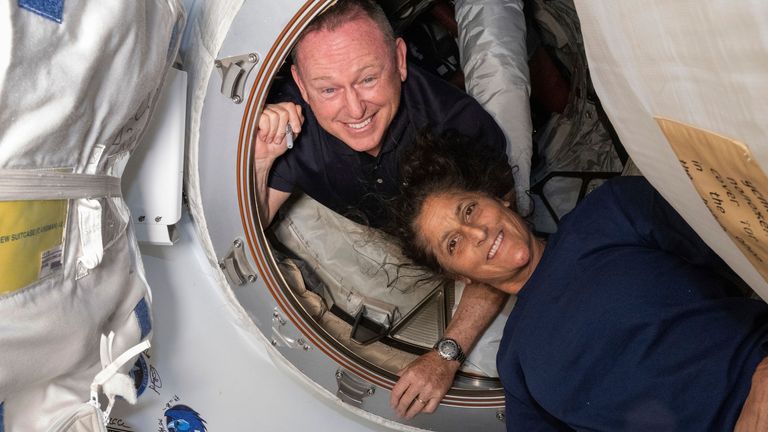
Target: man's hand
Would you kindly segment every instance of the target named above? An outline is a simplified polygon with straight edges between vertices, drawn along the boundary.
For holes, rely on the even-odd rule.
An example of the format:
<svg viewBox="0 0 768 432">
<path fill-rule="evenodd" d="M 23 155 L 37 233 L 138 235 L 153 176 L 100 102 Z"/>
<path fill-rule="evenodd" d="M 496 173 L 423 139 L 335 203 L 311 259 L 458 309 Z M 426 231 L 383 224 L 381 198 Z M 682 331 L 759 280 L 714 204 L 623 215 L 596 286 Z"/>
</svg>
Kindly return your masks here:
<svg viewBox="0 0 768 432">
<path fill-rule="evenodd" d="M 758 366 L 753 376 L 750 390 L 734 429 L 735 432 L 756 432 L 768 430 L 768 356 Z"/>
<path fill-rule="evenodd" d="M 286 151 L 286 126 L 290 123 L 294 136 L 300 133 L 304 118 L 302 114 L 301 106 L 290 102 L 283 102 L 275 104 L 269 104 L 265 106 L 258 120 L 258 126 L 255 136 L 254 160 L 259 161 L 267 160 L 271 162 Z"/>
<path fill-rule="evenodd" d="M 253 163 L 255 175 L 254 183 L 256 188 L 260 219 L 264 226 L 269 225 L 280 206 L 286 201 L 290 193 L 276 190 L 268 187 L 268 177 L 274 160 L 287 151 L 286 128 L 290 123 L 294 136 L 298 134 L 304 121 L 301 106 L 290 102 L 281 103 L 266 105 L 258 120 L 258 126 L 254 138 L 254 150 Z"/>
<path fill-rule="evenodd" d="M 456 372 L 460 366 L 458 361 L 450 361 L 440 358 L 436 352 L 432 351 L 419 357 L 399 372 L 400 378 L 393 388 L 390 401 L 390 405 L 396 412 L 398 416 L 409 419 L 422 412 L 433 413 L 450 388 Z"/>
</svg>

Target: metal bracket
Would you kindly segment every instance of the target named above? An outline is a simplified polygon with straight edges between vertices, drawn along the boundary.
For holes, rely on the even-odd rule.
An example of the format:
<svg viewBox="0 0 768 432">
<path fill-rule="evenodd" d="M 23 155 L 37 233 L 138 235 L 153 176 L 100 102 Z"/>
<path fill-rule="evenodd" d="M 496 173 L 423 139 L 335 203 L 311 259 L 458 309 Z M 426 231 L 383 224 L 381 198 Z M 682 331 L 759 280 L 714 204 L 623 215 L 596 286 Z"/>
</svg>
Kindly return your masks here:
<svg viewBox="0 0 768 432">
<path fill-rule="evenodd" d="M 228 57 L 216 60 L 214 64 L 222 76 L 221 93 L 230 99 L 236 104 L 240 104 L 243 100 L 245 83 L 250 72 L 259 61 L 259 56 L 255 53 Z"/>
<path fill-rule="evenodd" d="M 293 330 L 289 327 L 286 327 L 287 321 L 281 314 L 278 308 L 274 307 L 272 315 L 272 332 L 271 345 L 278 347 L 287 347 L 295 349 L 301 349 L 308 352 L 312 347 L 307 340 L 302 337 L 293 337 L 288 335 L 288 332 Z"/>
<path fill-rule="evenodd" d="M 337 395 L 342 401 L 359 408 L 362 407 L 363 399 L 372 395 L 375 394 L 375 387 L 351 374 L 342 369 L 338 369 L 335 374 L 338 386 Z"/>
<path fill-rule="evenodd" d="M 233 241 L 233 245 L 223 259 L 219 261 L 219 266 L 223 272 L 227 280 L 230 284 L 239 286 L 243 285 L 247 282 L 255 282 L 257 278 L 256 273 L 252 268 L 248 261 L 244 251 L 242 240 L 238 239 Z"/>
<path fill-rule="evenodd" d="M 387 335 L 398 312 L 397 307 L 387 303 L 367 298 L 356 316 L 351 330 L 350 339 L 354 342 L 363 345 L 367 345 L 376 341 Z"/>
</svg>

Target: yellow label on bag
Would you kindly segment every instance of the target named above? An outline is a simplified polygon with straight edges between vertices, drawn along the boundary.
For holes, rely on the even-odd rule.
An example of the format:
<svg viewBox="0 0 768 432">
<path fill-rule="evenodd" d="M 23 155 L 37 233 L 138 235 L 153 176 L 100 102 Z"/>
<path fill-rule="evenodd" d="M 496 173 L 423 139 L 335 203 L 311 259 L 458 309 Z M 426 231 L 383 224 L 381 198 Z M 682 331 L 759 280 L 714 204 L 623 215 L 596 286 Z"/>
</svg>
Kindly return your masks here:
<svg viewBox="0 0 768 432">
<path fill-rule="evenodd" d="M 742 143 L 727 137 L 668 119 L 656 117 L 656 121 L 667 138 L 680 163 L 707 207 L 717 221 L 760 274 L 768 281 L 768 178 L 754 158 L 749 148 Z"/>
<path fill-rule="evenodd" d="M 60 269 L 62 265 L 64 228 L 66 223 L 68 207 L 68 200 L 40 200 L 38 201 L 10 201 L 0 202 L 0 295 L 20 289 Z"/>
</svg>

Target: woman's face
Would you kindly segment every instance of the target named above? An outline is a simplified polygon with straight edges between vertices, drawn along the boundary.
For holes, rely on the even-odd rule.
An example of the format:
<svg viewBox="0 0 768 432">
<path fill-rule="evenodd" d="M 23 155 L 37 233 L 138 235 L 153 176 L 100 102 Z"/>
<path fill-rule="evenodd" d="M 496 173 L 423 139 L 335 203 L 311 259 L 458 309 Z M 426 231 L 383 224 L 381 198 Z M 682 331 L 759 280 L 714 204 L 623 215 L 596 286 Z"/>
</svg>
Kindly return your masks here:
<svg viewBox="0 0 768 432">
<path fill-rule="evenodd" d="M 422 244 L 435 255 L 439 264 L 449 273 L 460 279 L 468 279 L 473 282 L 485 283 L 506 291 L 505 287 L 510 283 L 525 282 L 535 266 L 532 258 L 535 239 L 524 220 L 518 215 L 507 207 L 507 203 L 474 192 L 454 191 L 435 194 L 426 199 L 420 213 L 415 222 L 415 227 L 420 234 Z"/>
</svg>

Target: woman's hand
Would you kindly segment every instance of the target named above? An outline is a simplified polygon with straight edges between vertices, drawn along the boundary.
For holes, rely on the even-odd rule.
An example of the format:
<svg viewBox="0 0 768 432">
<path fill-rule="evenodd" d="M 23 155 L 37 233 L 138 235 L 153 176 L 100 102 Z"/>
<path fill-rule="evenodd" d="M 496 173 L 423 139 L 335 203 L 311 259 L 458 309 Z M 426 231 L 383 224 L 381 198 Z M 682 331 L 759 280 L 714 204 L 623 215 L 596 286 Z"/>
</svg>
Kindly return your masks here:
<svg viewBox="0 0 768 432">
<path fill-rule="evenodd" d="M 752 382 L 750 390 L 734 429 L 734 432 L 753 432 L 768 431 L 768 356 L 761 361 L 752 377 Z"/>
</svg>

